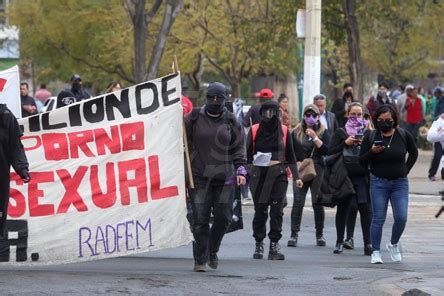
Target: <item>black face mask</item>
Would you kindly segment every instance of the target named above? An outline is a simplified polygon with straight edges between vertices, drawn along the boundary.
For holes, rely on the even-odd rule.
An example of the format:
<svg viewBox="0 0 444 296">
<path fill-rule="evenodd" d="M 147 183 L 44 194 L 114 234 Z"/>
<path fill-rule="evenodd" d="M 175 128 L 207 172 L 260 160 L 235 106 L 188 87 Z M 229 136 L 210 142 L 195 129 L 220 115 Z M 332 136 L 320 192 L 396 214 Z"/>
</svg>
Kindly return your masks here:
<svg viewBox="0 0 444 296">
<path fill-rule="evenodd" d="M 82 85 L 78 82 L 74 82 L 72 85 L 72 90 L 75 92 L 79 90 L 80 90 L 81 86 Z"/>
<path fill-rule="evenodd" d="M 343 98 L 345 99 L 349 98 L 352 99 L 353 97 L 353 93 L 348 91 L 344 93 Z"/>
<path fill-rule="evenodd" d="M 215 100 L 212 98 L 207 98 L 206 103 L 205 110 L 209 113 L 215 115 L 221 114 L 223 111 L 225 106 L 224 101 L 226 100 L 220 99 Z"/>
<path fill-rule="evenodd" d="M 383 132 L 387 132 L 391 130 L 393 126 L 393 122 L 389 121 L 378 121 L 377 124 L 378 129 L 382 131 Z"/>
</svg>

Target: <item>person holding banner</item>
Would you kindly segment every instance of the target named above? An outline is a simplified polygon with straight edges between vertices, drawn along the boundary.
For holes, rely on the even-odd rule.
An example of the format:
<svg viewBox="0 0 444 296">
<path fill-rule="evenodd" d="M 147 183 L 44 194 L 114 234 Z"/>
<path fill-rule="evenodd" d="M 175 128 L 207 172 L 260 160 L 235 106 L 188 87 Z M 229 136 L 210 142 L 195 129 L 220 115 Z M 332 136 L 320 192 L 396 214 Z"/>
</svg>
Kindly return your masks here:
<svg viewBox="0 0 444 296">
<path fill-rule="evenodd" d="M 206 104 L 201 108 L 196 108 L 185 117 L 185 124 L 191 156 L 192 177 L 194 181 L 195 188 L 189 188 L 192 211 L 192 231 L 194 236 L 193 249 L 193 254 L 195 262 L 194 271 L 199 272 L 205 272 L 207 261 L 209 267 L 215 270 L 218 266 L 218 252 L 224 235 L 230 225 L 233 213 L 232 204 L 232 194 L 233 186 L 245 184 L 247 172 L 245 166 L 246 162 L 245 147 L 245 138 L 242 133 L 242 128 L 232 113 L 227 111 L 224 103 L 228 96 L 228 91 L 226 86 L 218 82 L 210 83 L 206 91 Z M 211 230 L 209 225 L 211 212 L 214 216 L 214 221 Z"/>
<path fill-rule="evenodd" d="M 10 178 L 10 170 L 11 164 L 24 183 L 30 182 L 30 177 L 28 171 L 28 162 L 20 138 L 22 135 L 19 125 L 15 117 L 5 104 L 0 104 L 0 237 L 4 237 L 5 225 L 9 200 Z"/>
<path fill-rule="evenodd" d="M 282 236 L 283 210 L 286 205 L 286 195 L 288 183 L 287 170 L 287 166 L 290 168 L 296 187 L 300 188 L 304 185 L 299 178 L 291 134 L 286 126 L 281 123 L 280 116 L 280 106 L 278 102 L 274 101 L 269 101 L 263 103 L 260 109 L 261 120 L 259 124 L 253 125 L 247 137 L 247 162 L 252 164 L 250 171 L 251 180 L 249 185 L 253 196 L 254 206 L 255 212 L 253 222 L 253 236 L 256 241 L 255 251 L 253 255 L 253 259 L 262 259 L 264 251 L 263 241 L 266 236 L 266 224 L 269 212 L 270 218 L 270 230 L 268 234 L 270 241 L 270 246 L 268 256 L 268 260 L 284 260 L 285 256 L 280 251 L 279 241 Z"/>
</svg>

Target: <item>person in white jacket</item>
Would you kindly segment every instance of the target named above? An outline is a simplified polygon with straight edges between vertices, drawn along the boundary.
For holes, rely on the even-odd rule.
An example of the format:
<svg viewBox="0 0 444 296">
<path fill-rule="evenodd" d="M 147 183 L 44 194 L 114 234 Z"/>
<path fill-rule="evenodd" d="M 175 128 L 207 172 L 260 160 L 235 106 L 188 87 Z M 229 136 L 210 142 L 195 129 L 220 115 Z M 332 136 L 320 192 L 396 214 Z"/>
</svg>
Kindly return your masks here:
<svg viewBox="0 0 444 296">
<path fill-rule="evenodd" d="M 432 124 L 427 134 L 427 140 L 432 143 L 440 143 L 443 148 L 444 148 L 444 113 L 442 113 Z M 435 165 L 436 169 L 438 168 L 440 160 L 442 156 L 442 152 L 441 155 L 434 155 L 434 159 L 432 161 L 432 166 Z M 444 179 L 444 167 L 441 171 L 441 178 Z M 435 180 L 435 176 L 430 176 L 429 175 L 429 179 L 433 181 Z M 430 171 L 429 174 L 430 175 Z"/>
</svg>

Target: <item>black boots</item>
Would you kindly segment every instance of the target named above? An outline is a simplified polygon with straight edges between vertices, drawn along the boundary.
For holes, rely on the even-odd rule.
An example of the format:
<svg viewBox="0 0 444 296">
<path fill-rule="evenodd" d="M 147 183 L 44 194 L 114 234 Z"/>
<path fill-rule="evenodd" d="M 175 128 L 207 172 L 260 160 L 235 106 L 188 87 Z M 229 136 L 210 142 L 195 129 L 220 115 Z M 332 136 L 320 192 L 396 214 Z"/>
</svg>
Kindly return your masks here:
<svg viewBox="0 0 444 296">
<path fill-rule="evenodd" d="M 342 242 L 338 242 L 337 241 L 336 246 L 333 252 L 335 254 L 339 254 L 343 252 L 343 244 Z"/>
<path fill-rule="evenodd" d="M 270 247 L 268 257 L 269 260 L 283 260 L 285 259 L 285 255 L 281 253 L 280 252 L 280 246 L 278 242 L 270 242 Z"/>
<path fill-rule="evenodd" d="M 263 242 L 261 241 L 256 241 L 255 251 L 253 255 L 253 258 L 256 259 L 263 259 L 264 249 Z"/>
<path fill-rule="evenodd" d="M 316 245 L 319 246 L 326 246 L 326 241 L 322 234 L 321 235 L 317 235 L 316 238 Z"/>
<path fill-rule="evenodd" d="M 354 241 L 352 237 L 351 238 L 347 238 L 344 243 L 344 248 L 349 249 L 354 249 Z"/>
<path fill-rule="evenodd" d="M 366 244 L 364 247 L 364 255 L 371 256 L 372 252 L 372 245 L 370 244 Z"/>
<path fill-rule="evenodd" d="M 213 269 L 217 269 L 218 265 L 218 258 L 217 253 L 210 253 L 209 257 L 209 261 L 208 266 Z"/>
<path fill-rule="evenodd" d="M 298 234 L 293 234 L 295 235 L 292 235 L 288 241 L 287 246 L 290 247 L 296 247 L 297 245 L 298 238 Z"/>
</svg>

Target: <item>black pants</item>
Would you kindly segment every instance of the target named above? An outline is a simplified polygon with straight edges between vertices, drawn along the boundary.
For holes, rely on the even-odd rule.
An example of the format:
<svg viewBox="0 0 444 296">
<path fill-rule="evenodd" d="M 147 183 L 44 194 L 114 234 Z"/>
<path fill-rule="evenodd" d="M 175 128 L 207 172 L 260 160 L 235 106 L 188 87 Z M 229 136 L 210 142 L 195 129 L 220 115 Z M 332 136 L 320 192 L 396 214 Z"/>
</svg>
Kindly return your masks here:
<svg viewBox="0 0 444 296">
<path fill-rule="evenodd" d="M 278 242 L 282 236 L 283 210 L 286 205 L 286 193 L 288 185 L 288 180 L 285 166 L 280 164 L 269 167 L 253 167 L 251 171 L 250 189 L 253 197 L 255 211 L 252 225 L 253 227 L 253 237 L 258 241 L 263 241 L 266 236 L 266 225 L 268 218 L 268 211 L 270 216 L 270 230 L 268 234 L 269 239 L 273 242 Z"/>
<path fill-rule="evenodd" d="M 429 177 L 431 177 L 435 176 L 439 167 L 441 158 L 442 158 L 443 154 L 443 148 L 440 142 L 436 142 L 435 144 L 434 142 L 434 153 L 430 168 L 428 174 Z"/>
<path fill-rule="evenodd" d="M 193 218 L 192 231 L 194 236 L 193 249 L 193 255 L 197 264 L 204 264 L 207 262 L 209 253 L 218 253 L 222 239 L 231 222 L 233 213 L 232 206 L 232 196 L 233 185 L 227 185 L 220 181 L 208 180 L 195 178 L 195 189 L 189 190 Z M 210 230 L 209 224 L 211 212 L 214 216 L 214 220 Z"/>
<path fill-rule="evenodd" d="M 304 183 L 304 185 L 302 188 L 298 188 L 293 184 L 293 190 L 294 196 L 293 205 L 291 213 L 291 236 L 296 236 L 300 230 L 301 221 L 307 193 L 309 188 L 310 188 L 312 199 L 312 206 L 314 210 L 314 214 L 316 233 L 317 238 L 322 235 L 324 226 L 325 214 L 324 207 L 316 203 L 317 196 L 320 188 L 323 177 L 324 168 L 321 164 L 315 163 L 315 170 L 317 175 L 312 181 Z"/>
<path fill-rule="evenodd" d="M 348 213 L 346 229 L 346 234 L 347 232 L 346 238 L 349 239 L 354 237 L 354 230 L 356 222 L 358 211 L 358 204 L 356 198 L 352 198 L 350 203 L 350 207 Z"/>
<path fill-rule="evenodd" d="M 371 244 L 370 231 L 371 220 L 372 218 L 371 206 L 369 202 L 365 203 L 356 202 L 361 199 L 356 194 L 345 199 L 337 206 L 336 219 L 335 218 L 337 237 L 337 242 L 343 243 L 346 224 L 347 222 L 347 231 L 348 233 L 347 238 L 353 237 L 353 231 L 349 233 L 350 222 L 351 216 L 349 216 L 350 211 L 352 203 L 356 203 L 357 208 L 360 214 L 361 222 L 361 226 L 363 235 L 364 245 Z M 363 180 L 357 177 L 353 178 L 350 178 L 354 186 L 356 192 L 368 192 L 368 184 Z M 353 228 L 354 231 L 355 222 L 357 214 L 354 215 Z M 364 188 L 358 188 L 360 187 L 366 187 Z"/>
<path fill-rule="evenodd" d="M 9 202 L 9 177 L 2 177 L 2 180 L 0 180 L 0 236 L 4 236 L 5 226 L 7 217 L 7 213 Z"/>
</svg>

